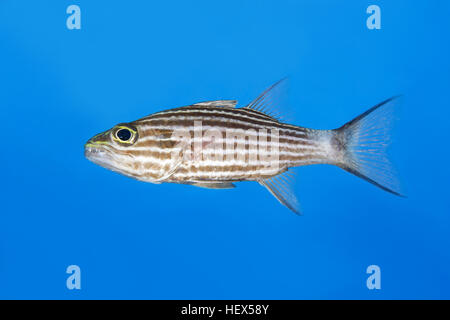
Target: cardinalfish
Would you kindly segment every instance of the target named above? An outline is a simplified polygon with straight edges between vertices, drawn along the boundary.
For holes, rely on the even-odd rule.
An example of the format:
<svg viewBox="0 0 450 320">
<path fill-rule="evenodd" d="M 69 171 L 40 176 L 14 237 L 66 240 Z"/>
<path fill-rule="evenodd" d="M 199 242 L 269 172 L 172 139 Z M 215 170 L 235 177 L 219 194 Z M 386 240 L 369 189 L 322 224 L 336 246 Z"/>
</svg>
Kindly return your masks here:
<svg viewBox="0 0 450 320">
<path fill-rule="evenodd" d="M 85 155 L 87 159 L 101 166 L 137 180 L 159 184 L 164 182 L 186 184 L 205 188 L 220 189 L 235 188 L 234 182 L 255 181 L 265 188 L 284 205 L 299 214 L 299 205 L 292 187 L 295 177 L 289 169 L 295 167 L 316 164 L 329 164 L 337 166 L 395 195 L 400 195 L 386 151 L 389 141 L 392 113 L 396 97 L 381 102 L 337 129 L 329 130 L 310 129 L 286 123 L 273 113 L 279 99 L 279 91 L 281 80 L 266 90 L 248 105 L 238 108 L 236 100 L 220 100 L 203 102 L 155 113 L 135 121 L 118 124 L 112 128 L 91 138 L 85 145 Z"/>
</svg>

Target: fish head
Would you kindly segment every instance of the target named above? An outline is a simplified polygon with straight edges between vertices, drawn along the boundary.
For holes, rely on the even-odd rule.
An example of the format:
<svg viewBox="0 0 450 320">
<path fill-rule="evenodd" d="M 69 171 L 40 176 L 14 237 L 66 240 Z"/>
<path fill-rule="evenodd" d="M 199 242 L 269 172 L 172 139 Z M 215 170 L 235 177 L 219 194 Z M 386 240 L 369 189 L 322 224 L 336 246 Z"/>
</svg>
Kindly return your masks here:
<svg viewBox="0 0 450 320">
<path fill-rule="evenodd" d="M 139 130 L 135 125 L 128 123 L 120 123 L 112 128 L 94 136 L 87 141 L 84 148 L 85 157 L 94 163 L 111 170 L 131 177 L 138 178 L 139 172 L 136 160 L 136 146 L 139 139 Z"/>
<path fill-rule="evenodd" d="M 171 151 L 177 143 L 177 140 L 171 140 L 172 131 L 168 130 L 155 129 L 150 125 L 141 124 L 139 121 L 128 123 L 121 123 L 106 131 L 96 135 L 87 141 L 85 145 L 85 157 L 92 162 L 105 168 L 136 179 L 148 182 L 157 182 L 171 170 L 177 162 L 176 157 L 173 157 Z"/>
</svg>

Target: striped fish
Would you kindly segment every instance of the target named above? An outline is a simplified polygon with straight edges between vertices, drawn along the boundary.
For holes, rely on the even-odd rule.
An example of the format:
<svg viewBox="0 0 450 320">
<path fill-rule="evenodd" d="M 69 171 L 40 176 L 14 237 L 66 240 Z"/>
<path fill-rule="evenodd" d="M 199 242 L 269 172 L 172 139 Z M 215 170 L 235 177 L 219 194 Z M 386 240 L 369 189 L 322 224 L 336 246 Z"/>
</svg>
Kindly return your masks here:
<svg viewBox="0 0 450 320">
<path fill-rule="evenodd" d="M 399 196 L 398 187 L 385 151 L 388 144 L 391 115 L 396 97 L 391 98 L 373 107 L 341 127 L 333 130 L 314 130 L 285 123 L 271 111 L 279 100 L 282 79 L 269 88 L 245 107 L 237 108 L 235 100 L 208 101 L 156 113 L 132 122 L 119 124 L 110 129 L 91 138 L 85 145 L 85 155 L 87 159 L 106 168 L 139 180 L 158 184 L 163 182 L 187 184 L 205 188 L 224 189 L 235 187 L 234 182 L 255 181 L 263 186 L 284 205 L 299 214 L 298 200 L 292 190 L 293 176 L 289 168 L 315 164 L 333 164 L 387 191 Z"/>
</svg>

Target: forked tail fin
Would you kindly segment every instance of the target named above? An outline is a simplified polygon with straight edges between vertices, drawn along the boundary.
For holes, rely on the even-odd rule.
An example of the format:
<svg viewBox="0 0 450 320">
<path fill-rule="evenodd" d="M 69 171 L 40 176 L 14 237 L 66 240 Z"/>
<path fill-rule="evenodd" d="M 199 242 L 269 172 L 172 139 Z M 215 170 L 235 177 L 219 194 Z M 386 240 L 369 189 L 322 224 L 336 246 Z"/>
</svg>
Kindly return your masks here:
<svg viewBox="0 0 450 320">
<path fill-rule="evenodd" d="M 394 106 L 397 101 L 398 96 L 389 99 L 373 107 L 336 130 L 336 134 L 342 154 L 342 161 L 337 165 L 347 171 L 371 183 L 384 190 L 399 196 L 404 196 L 400 193 L 398 182 L 386 153 L 386 149 L 389 144 L 390 138 L 390 131 L 392 127 Z"/>
</svg>

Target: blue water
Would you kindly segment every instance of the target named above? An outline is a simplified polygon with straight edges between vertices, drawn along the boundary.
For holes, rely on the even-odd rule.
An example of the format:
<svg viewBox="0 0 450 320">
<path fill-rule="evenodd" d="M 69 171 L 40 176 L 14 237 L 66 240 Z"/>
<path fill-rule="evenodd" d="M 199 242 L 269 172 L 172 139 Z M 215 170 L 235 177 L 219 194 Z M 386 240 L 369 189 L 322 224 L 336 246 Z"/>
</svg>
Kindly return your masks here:
<svg viewBox="0 0 450 320">
<path fill-rule="evenodd" d="M 450 298 L 450 206 L 448 187 L 450 72 L 449 3 L 444 1 L 159 1 L 5 1 L 0 1 L 0 101 L 1 111 L 0 298 L 105 298 L 196 299 L 251 298 L 260 299 L 349 298 L 365 299 L 396 298 Z M 121 122 L 131 121 L 160 110 L 206 100 L 237 98 L 243 106 L 268 86 L 286 75 L 290 76 L 289 109 L 294 114 L 293 123 L 311 128 L 335 128 L 391 95 L 404 94 L 392 155 L 408 198 L 395 197 L 333 166 L 315 166 L 298 168 L 298 194 L 304 215 L 297 216 L 281 205 L 258 183 L 240 183 L 234 190 L 210 190 L 180 185 L 154 185 L 136 181 L 95 165 L 84 158 L 83 147 L 88 138 Z M 81 7 L 81 30 L 68 30 L 66 8 L 72 3 Z M 381 9 L 381 30 L 368 30 L 366 7 L 376 3 Z M 66 288 L 67 266 L 76 264 L 81 270 L 81 290 Z M 368 265 L 379 265 L 381 272 L 381 289 L 369 290 L 366 285 Z"/>
</svg>

